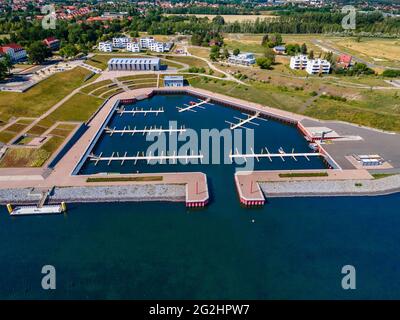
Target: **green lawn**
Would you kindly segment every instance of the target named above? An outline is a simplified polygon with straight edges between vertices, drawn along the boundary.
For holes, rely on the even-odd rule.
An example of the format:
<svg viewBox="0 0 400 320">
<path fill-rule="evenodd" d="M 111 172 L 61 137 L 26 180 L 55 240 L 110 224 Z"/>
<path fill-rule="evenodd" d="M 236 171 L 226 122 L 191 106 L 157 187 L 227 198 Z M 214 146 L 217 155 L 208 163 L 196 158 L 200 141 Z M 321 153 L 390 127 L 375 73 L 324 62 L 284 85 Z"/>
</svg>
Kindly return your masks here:
<svg viewBox="0 0 400 320">
<path fill-rule="evenodd" d="M 118 93 L 120 93 L 124 91 L 124 90 L 120 88 L 116 88 L 106 93 L 101 96 L 102 98 L 106 99 Z"/>
<path fill-rule="evenodd" d="M 112 83 L 112 81 L 110 80 L 104 80 L 92 84 L 81 89 L 80 91 L 84 93 L 89 93 L 95 90 L 96 89 L 101 87 Z"/>
<path fill-rule="evenodd" d="M 41 82 L 24 93 L 4 92 L 0 92 L 0 120 L 6 122 L 12 117 L 17 117 L 21 116 L 34 117 L 40 116 L 52 106 L 76 88 L 83 84 L 83 80 L 91 71 L 78 67 L 68 71 L 58 73 Z"/>
<path fill-rule="evenodd" d="M 324 177 L 328 176 L 328 173 L 326 172 L 295 172 L 291 173 L 280 173 L 279 176 L 281 178 L 288 178 L 305 177 Z"/>
<path fill-rule="evenodd" d="M 130 181 L 134 182 L 149 181 L 162 181 L 164 177 L 160 176 L 144 176 L 142 177 L 93 177 L 87 178 L 86 182 L 123 182 Z"/>
<path fill-rule="evenodd" d="M 207 77 L 196 77 L 198 78 L 189 79 L 189 83 L 193 86 L 216 92 L 249 101 L 293 112 L 297 112 L 302 104 L 306 102 L 309 97 L 308 93 L 290 88 L 279 86 L 274 86 L 266 83 L 252 82 L 252 86 L 245 86 L 230 81 L 226 81 L 206 78 Z"/>
<path fill-rule="evenodd" d="M 353 100 L 339 101 L 320 97 L 314 101 L 311 105 L 306 108 L 302 107 L 306 101 L 310 98 L 309 92 L 282 85 L 279 86 L 257 81 L 251 81 L 248 87 L 227 81 L 205 79 L 205 77 L 200 77 L 188 80 L 191 85 L 230 96 L 258 103 L 264 105 L 297 113 L 301 113 L 315 118 L 327 120 L 340 120 L 385 130 L 400 132 L 400 90 L 384 90 L 378 91 L 362 90 L 358 90 L 358 98 Z"/>
<path fill-rule="evenodd" d="M 51 127 L 50 126 L 57 121 L 87 121 L 90 117 L 105 100 L 91 96 L 81 93 L 77 93 L 68 100 L 67 101 L 39 123 L 39 125 Z"/>
<path fill-rule="evenodd" d="M 47 161 L 57 148 L 61 145 L 64 140 L 64 138 L 53 136 L 40 148 L 12 148 L 8 149 L 6 153 L 0 162 L 0 167 L 40 167 Z"/>
<path fill-rule="evenodd" d="M 136 75 L 133 76 L 131 75 L 129 76 L 125 76 L 117 78 L 117 80 L 122 81 L 131 81 L 144 79 L 149 80 L 147 79 L 152 79 L 156 80 L 157 79 L 157 75 L 153 74 L 140 74 Z"/>
</svg>

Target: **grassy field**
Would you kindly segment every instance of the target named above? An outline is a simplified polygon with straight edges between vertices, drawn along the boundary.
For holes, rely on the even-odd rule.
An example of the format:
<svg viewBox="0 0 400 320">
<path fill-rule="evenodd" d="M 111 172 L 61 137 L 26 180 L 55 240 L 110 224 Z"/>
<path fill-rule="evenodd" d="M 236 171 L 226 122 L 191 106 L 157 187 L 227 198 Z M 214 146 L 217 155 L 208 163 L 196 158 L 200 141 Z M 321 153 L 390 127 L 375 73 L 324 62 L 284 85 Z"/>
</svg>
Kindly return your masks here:
<svg viewBox="0 0 400 320">
<path fill-rule="evenodd" d="M 0 142 L 6 143 L 10 141 L 12 139 L 20 132 L 28 126 L 33 120 L 29 119 L 20 119 L 15 123 L 5 129 L 1 130 L 0 133 Z"/>
<path fill-rule="evenodd" d="M 43 120 L 39 122 L 39 125 L 46 127 L 49 127 L 53 124 L 58 121 L 77 121 L 82 122 L 87 121 L 90 117 L 97 109 L 103 102 L 105 100 L 91 96 L 81 93 L 77 93 L 68 100 Z"/>
<path fill-rule="evenodd" d="M 357 56 L 371 62 L 374 62 L 378 64 L 389 66 L 400 66 L 400 39 L 385 39 L 367 38 L 363 38 L 358 42 L 356 38 L 350 37 L 344 38 L 340 37 L 334 38 L 333 37 L 328 39 L 327 43 L 344 51 Z"/>
<path fill-rule="evenodd" d="M 162 181 L 164 177 L 160 176 L 144 176 L 142 177 L 93 177 L 87 178 L 86 182 L 133 182 L 152 181 Z"/>
<path fill-rule="evenodd" d="M 323 177 L 328 176 L 328 173 L 326 172 L 297 172 L 293 173 L 280 173 L 279 176 L 281 178 L 288 178 L 305 177 Z"/>
<path fill-rule="evenodd" d="M 35 117 L 39 116 L 68 94 L 74 89 L 82 85 L 85 77 L 91 72 L 88 70 L 78 67 L 69 71 L 58 73 L 43 81 L 26 92 L 24 93 L 4 92 L 0 92 L 0 120 L 6 122 L 12 117 L 18 117 L 22 116 L 31 117 Z"/>
<path fill-rule="evenodd" d="M 84 93 L 89 93 L 95 90 L 96 89 L 101 87 L 112 83 L 112 81 L 110 80 L 104 80 L 92 84 L 81 89 L 80 91 Z"/>
<path fill-rule="evenodd" d="M 9 148 L 4 156 L 0 162 L 0 167 L 39 167 L 43 165 L 50 157 L 60 146 L 64 140 L 64 138 L 56 136 L 52 136 L 41 148 Z"/>
<path fill-rule="evenodd" d="M 201 76 L 193 79 L 189 79 L 190 84 L 195 87 L 199 87 L 208 90 L 250 101 L 293 112 L 298 112 L 301 105 L 305 103 L 310 98 L 309 94 L 302 91 L 284 87 L 278 87 L 265 83 L 255 82 L 250 86 L 246 86 L 231 82 L 214 79 L 209 79 Z"/>
<path fill-rule="evenodd" d="M 400 39 L 370 38 L 363 38 L 358 42 L 355 37 L 338 37 L 322 34 L 311 34 L 307 35 L 293 34 L 282 34 L 284 44 L 296 43 L 300 44 L 305 43 L 310 51 L 312 49 L 317 57 L 330 49 L 323 45 L 327 45 L 336 49 L 358 57 L 375 64 L 385 66 L 400 66 Z M 230 50 L 238 48 L 242 51 L 247 51 L 262 54 L 265 49 L 261 46 L 262 34 L 224 34 L 224 41 Z"/>
<path fill-rule="evenodd" d="M 199 77 L 189 80 L 191 85 L 253 102 L 272 107 L 306 115 L 320 119 L 331 120 L 341 120 L 358 124 L 377 128 L 385 130 L 400 132 L 400 90 L 390 91 L 383 90 L 379 91 L 361 90 L 357 89 L 357 99 L 340 101 L 327 97 L 320 97 L 311 102 L 308 107 L 307 103 L 312 97 L 310 91 L 312 87 L 300 89 L 286 85 L 276 85 L 269 83 L 265 83 L 258 81 L 251 81 L 248 87 L 230 82 L 217 80 L 211 80 L 204 77 Z M 343 93 L 337 90 L 335 95 Z"/>
<path fill-rule="evenodd" d="M 194 47 L 188 47 L 188 50 L 190 54 L 204 58 L 209 58 L 210 50 L 209 48 L 196 46 Z"/>
</svg>

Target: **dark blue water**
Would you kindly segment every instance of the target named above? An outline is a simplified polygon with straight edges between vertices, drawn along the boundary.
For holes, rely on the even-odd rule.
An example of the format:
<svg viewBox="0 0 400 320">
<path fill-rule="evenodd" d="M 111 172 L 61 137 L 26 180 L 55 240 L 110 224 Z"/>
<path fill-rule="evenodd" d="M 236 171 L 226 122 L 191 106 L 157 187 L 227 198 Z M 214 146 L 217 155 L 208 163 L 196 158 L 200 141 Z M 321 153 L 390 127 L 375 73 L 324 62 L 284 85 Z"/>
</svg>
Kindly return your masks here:
<svg viewBox="0 0 400 320">
<path fill-rule="evenodd" d="M 183 204 L 162 203 L 86 204 L 70 205 L 67 216 L 10 218 L 3 207 L 0 213 L 0 298 L 80 298 L 123 298 L 146 299 L 235 298 L 268 299 L 331 298 L 338 299 L 369 298 L 400 298 L 399 255 L 400 234 L 399 195 L 381 197 L 272 199 L 263 209 L 242 209 L 235 198 L 212 204 L 203 211 L 187 211 Z M 57 272 L 57 290 L 49 292 L 41 289 L 41 267 L 46 264 L 55 265 Z M 357 272 L 357 289 L 353 291 L 341 290 L 341 267 L 348 264 L 355 265 Z"/>
<path fill-rule="evenodd" d="M 233 182 L 234 165 L 162 165 L 150 166 L 140 162 L 122 166 L 116 163 L 110 165 L 87 163 L 82 173 L 109 172 L 146 172 L 178 170 L 183 171 L 202 171 L 207 173 L 212 200 L 208 208 L 188 211 L 182 203 L 69 204 L 67 216 L 10 217 L 3 206 L 0 213 L 0 299 L 38 299 L 92 298 L 170 299 L 311 299 L 400 298 L 400 216 L 397 209 L 400 205 L 400 195 L 352 198 L 293 198 L 271 199 L 263 208 L 249 209 L 240 207 Z M 264 122 L 259 121 L 260 126 L 255 126 L 256 150 L 266 145 L 272 153 L 282 146 L 285 150 L 308 151 L 307 144 L 295 128 L 272 121 Z M 178 117 L 178 126 L 220 128 L 226 127 L 224 120 L 232 120 L 233 116 L 240 116 L 240 112 L 222 107 L 209 106 L 195 113 L 159 115 L 157 125 L 165 125 L 171 116 Z M 142 136 L 111 137 L 104 135 L 95 147 L 94 153 L 131 152 L 148 147 Z M 322 161 L 288 160 L 284 162 L 276 159 L 271 164 L 268 160 L 256 164 L 260 169 L 323 168 Z M 57 289 L 53 291 L 41 290 L 41 269 L 43 265 L 53 265 L 57 271 Z M 354 265 L 357 272 L 357 290 L 347 292 L 341 288 L 342 265 Z M 194 100 L 186 96 L 154 96 L 151 106 L 174 106 L 166 112 L 176 113 L 175 106 L 183 103 L 181 99 Z M 144 117 L 115 116 L 109 126 L 123 126 L 137 121 L 137 126 L 149 125 Z M 140 101 L 137 106 L 149 106 L 149 101 Z"/>
<path fill-rule="evenodd" d="M 213 165 L 197 163 L 193 164 L 182 161 L 175 164 L 164 162 L 160 164 L 149 164 L 145 161 L 125 161 L 123 166 L 120 161 L 110 162 L 98 162 L 96 166 L 93 161 L 86 161 L 80 173 L 85 174 L 90 174 L 102 172 L 116 172 L 125 173 L 195 171 L 204 172 L 211 176 L 220 176 L 225 173 L 231 177 L 235 168 L 247 167 L 251 170 L 297 169 L 325 168 L 323 161 L 319 157 L 305 158 L 288 158 L 284 161 L 277 157 L 271 162 L 266 158 L 256 159 L 251 167 L 250 163 L 232 164 L 224 160 L 224 154 L 228 156 L 229 152 L 252 153 L 251 149 L 257 153 L 266 148 L 272 153 L 277 153 L 281 146 L 285 152 L 312 152 L 307 142 L 295 126 L 286 125 L 277 121 L 256 119 L 251 123 L 244 125 L 253 132 L 243 129 L 237 129 L 237 134 L 241 134 L 241 138 L 235 138 L 226 121 L 237 123 L 239 118 L 243 119 L 248 118 L 241 111 L 217 104 L 213 105 L 204 105 L 205 109 L 197 108 L 193 111 L 178 112 L 177 107 L 182 107 L 192 101 L 198 101 L 197 98 L 187 95 L 156 95 L 151 98 L 124 107 L 128 110 L 136 108 L 152 109 L 164 108 L 164 112 L 157 115 L 151 114 L 137 114 L 133 117 L 130 113 L 121 115 L 116 113 L 107 124 L 108 128 L 124 129 L 129 127 L 133 129 L 142 129 L 156 126 L 159 129 L 161 125 L 164 129 L 171 127 L 170 121 L 175 121 L 178 128 L 184 127 L 193 130 L 197 133 L 195 146 L 197 150 L 188 150 L 188 154 L 210 153 L 209 162 Z M 104 133 L 91 152 L 96 155 L 111 156 L 113 152 L 123 156 L 126 151 L 128 156 L 136 156 L 138 152 L 148 154 L 148 147 L 159 139 L 159 135 L 155 134 L 152 141 L 147 141 L 144 134 L 115 134 L 111 135 Z M 212 160 L 213 152 L 211 148 L 213 140 L 201 135 L 201 129 L 212 130 L 228 133 L 232 140 L 219 139 L 220 145 L 215 148 L 220 151 L 219 163 L 215 164 Z M 174 137 L 166 133 L 165 140 L 164 156 L 168 150 L 170 154 L 177 154 L 186 143 L 193 140 L 182 135 L 182 141 L 177 141 L 177 148 L 172 148 L 171 141 Z M 209 146 L 203 151 L 202 144 L 209 140 Z M 245 134 L 253 134 L 254 142 Z M 158 149 L 158 155 L 162 155 Z"/>
</svg>

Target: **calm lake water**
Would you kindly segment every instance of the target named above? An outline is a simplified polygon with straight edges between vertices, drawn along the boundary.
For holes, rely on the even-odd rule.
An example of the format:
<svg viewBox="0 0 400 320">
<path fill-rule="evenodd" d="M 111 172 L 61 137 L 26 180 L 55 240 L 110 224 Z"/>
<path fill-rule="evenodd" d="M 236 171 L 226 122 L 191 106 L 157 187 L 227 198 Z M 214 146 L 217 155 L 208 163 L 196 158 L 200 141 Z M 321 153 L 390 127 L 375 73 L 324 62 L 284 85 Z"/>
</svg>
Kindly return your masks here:
<svg viewBox="0 0 400 320">
<path fill-rule="evenodd" d="M 206 172 L 212 198 L 209 206 L 204 209 L 189 210 L 181 203 L 135 203 L 69 204 L 67 215 L 27 217 L 10 217 L 3 206 L 0 212 L 0 299 L 48 299 L 114 299 L 119 298 L 144 299 L 319 299 L 400 298 L 400 217 L 399 213 L 400 195 L 376 197 L 308 198 L 288 198 L 272 199 L 262 208 L 248 209 L 240 207 L 233 180 L 234 167 L 230 165 L 174 165 L 158 165 L 156 169 L 161 171 L 190 170 Z M 307 143 L 295 128 L 272 121 L 263 122 L 254 127 L 257 149 L 267 146 L 272 153 L 282 146 L 286 150 L 309 151 Z M 226 121 L 242 114 L 238 111 L 207 106 L 205 110 L 177 115 L 178 125 L 198 128 L 227 127 Z M 108 154 L 146 148 L 143 138 L 127 136 L 103 136 L 95 147 L 94 153 L 104 152 Z M 110 165 L 88 163 L 82 168 L 82 173 L 154 171 L 154 166 L 115 163 Z M 324 168 L 320 159 L 307 160 L 293 160 L 256 163 L 261 169 Z M 52 264 L 57 269 L 57 289 L 53 291 L 41 290 L 41 267 Z M 357 289 L 352 291 L 341 290 L 342 265 L 354 265 L 357 272 Z M 175 106 L 194 99 L 187 96 L 155 96 L 151 106 L 174 106 L 167 111 L 176 113 Z M 109 126 L 140 125 L 147 125 L 144 117 L 115 116 Z M 157 125 L 165 125 L 169 115 L 159 115 Z M 147 99 L 134 106 L 149 106 Z"/>
<path fill-rule="evenodd" d="M 3 207 L 0 213 L 0 298 L 49 299 L 74 298 L 191 299 L 247 298 L 252 299 L 346 298 L 400 298 L 400 258 L 399 254 L 400 238 L 400 195 L 379 197 L 311 198 L 273 199 L 262 209 L 244 209 L 239 206 L 237 198 L 228 192 L 229 198 L 216 200 L 204 210 L 188 211 L 181 203 L 163 203 L 70 204 L 68 214 L 61 216 L 10 218 Z M 57 290 L 49 292 L 41 289 L 41 267 L 48 264 L 55 266 L 57 271 Z M 357 272 L 357 289 L 353 291 L 341 290 L 341 267 L 348 264 L 355 265 Z"/>
</svg>

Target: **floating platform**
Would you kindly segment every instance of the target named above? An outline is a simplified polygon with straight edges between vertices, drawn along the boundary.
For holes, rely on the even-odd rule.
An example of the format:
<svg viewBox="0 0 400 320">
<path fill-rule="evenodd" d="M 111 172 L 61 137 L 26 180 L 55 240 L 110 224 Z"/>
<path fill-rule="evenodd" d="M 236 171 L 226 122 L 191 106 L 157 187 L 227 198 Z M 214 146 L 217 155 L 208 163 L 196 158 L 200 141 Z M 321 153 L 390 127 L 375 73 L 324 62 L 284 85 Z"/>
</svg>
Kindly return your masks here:
<svg viewBox="0 0 400 320">
<path fill-rule="evenodd" d="M 12 208 L 11 204 L 8 204 L 7 207 L 8 210 L 10 215 L 15 216 L 36 215 L 43 215 L 60 214 L 66 211 L 66 206 L 64 202 L 60 203 L 62 204 L 56 205 L 44 205 L 40 207 L 36 206 L 17 206 L 14 208 Z"/>
</svg>

